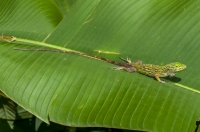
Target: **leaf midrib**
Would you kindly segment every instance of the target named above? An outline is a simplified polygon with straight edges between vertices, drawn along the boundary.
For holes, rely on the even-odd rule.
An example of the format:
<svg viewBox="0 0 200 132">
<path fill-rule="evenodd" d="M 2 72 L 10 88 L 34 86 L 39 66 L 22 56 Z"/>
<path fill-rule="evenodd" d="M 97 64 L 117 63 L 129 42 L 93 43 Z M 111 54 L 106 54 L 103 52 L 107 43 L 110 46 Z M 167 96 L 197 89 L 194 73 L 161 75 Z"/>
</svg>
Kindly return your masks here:
<svg viewBox="0 0 200 132">
<path fill-rule="evenodd" d="M 40 46 L 50 48 L 64 51 L 68 52 L 68 51 L 70 52 L 83 53 L 83 52 L 78 51 L 70 49 L 64 47 L 58 46 L 51 44 L 37 41 L 31 40 L 20 38 L 16 38 L 15 41 L 10 42 L 12 43 L 16 43 L 21 42 L 29 44 L 35 46 Z M 196 90 L 192 88 L 185 85 L 184 85 L 177 83 L 172 83 L 175 85 L 188 90 L 191 91 L 195 92 L 196 93 L 200 93 L 200 91 L 198 90 Z"/>
</svg>

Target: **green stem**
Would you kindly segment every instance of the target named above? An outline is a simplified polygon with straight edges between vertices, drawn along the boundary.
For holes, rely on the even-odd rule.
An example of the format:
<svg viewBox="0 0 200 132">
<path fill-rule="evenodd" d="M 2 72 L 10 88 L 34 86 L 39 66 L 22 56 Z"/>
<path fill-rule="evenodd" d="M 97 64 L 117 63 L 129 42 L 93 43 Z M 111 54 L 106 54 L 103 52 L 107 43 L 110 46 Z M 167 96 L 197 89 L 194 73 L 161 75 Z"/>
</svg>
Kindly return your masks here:
<svg viewBox="0 0 200 132">
<path fill-rule="evenodd" d="M 62 50 L 63 51 L 78 52 L 80 51 L 73 50 L 58 46 L 50 44 L 37 41 L 29 40 L 20 38 L 16 38 L 15 41 L 20 42 L 24 42 L 29 44 L 33 44 L 34 45 L 46 47 L 54 49 Z"/>
</svg>

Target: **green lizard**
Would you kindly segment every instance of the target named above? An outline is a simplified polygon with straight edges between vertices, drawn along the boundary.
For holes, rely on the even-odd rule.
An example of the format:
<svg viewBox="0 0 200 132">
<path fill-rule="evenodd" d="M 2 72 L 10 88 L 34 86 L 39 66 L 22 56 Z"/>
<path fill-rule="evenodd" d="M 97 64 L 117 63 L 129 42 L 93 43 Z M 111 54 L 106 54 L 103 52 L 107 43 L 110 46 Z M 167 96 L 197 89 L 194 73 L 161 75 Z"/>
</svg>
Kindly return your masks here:
<svg viewBox="0 0 200 132">
<path fill-rule="evenodd" d="M 163 66 L 156 65 L 150 64 L 142 64 L 142 61 L 130 62 L 132 61 L 128 58 L 126 59 L 120 58 L 126 62 L 117 62 L 98 56 L 87 54 L 82 52 L 66 51 L 62 50 L 46 49 L 26 49 L 14 48 L 14 50 L 35 51 L 45 51 L 58 52 L 75 54 L 77 55 L 89 57 L 94 59 L 98 59 L 103 61 L 119 66 L 112 69 L 117 70 L 124 70 L 128 72 L 138 72 L 145 75 L 155 77 L 157 81 L 161 82 L 162 83 L 166 83 L 159 78 L 161 77 L 165 77 L 170 76 L 170 77 L 174 76 L 176 72 L 183 70 L 186 68 L 186 65 L 178 62 L 171 63 Z M 1 35 L 0 38 L 1 39 L 7 42 L 10 42 L 15 41 L 16 37 L 12 36 L 5 36 Z"/>
<path fill-rule="evenodd" d="M 120 58 L 126 62 L 118 62 L 110 60 L 107 59 L 102 57 L 88 54 L 80 52 L 66 51 L 62 50 L 46 49 L 26 49 L 14 48 L 14 50 L 35 51 L 45 51 L 58 52 L 75 54 L 77 55 L 84 56 L 92 58 L 101 60 L 118 66 L 113 68 L 115 70 L 124 70 L 128 72 L 138 72 L 145 75 L 155 77 L 157 80 L 158 81 L 162 83 L 166 83 L 159 78 L 161 77 L 165 77 L 170 76 L 170 77 L 174 76 L 176 72 L 183 70 L 187 67 L 185 66 L 187 65 L 177 62 L 172 63 L 162 66 L 150 64 L 142 64 L 142 61 L 131 62 L 131 61 L 128 57 L 126 60 L 122 58 Z"/>
<path fill-rule="evenodd" d="M 157 81 L 162 82 L 160 83 L 165 83 L 165 81 L 163 81 L 159 78 L 161 77 L 165 77 L 169 76 L 172 77 L 174 76 L 176 72 L 183 70 L 187 67 L 186 66 L 185 64 L 178 63 L 180 62 L 175 62 L 162 66 L 150 64 L 142 64 L 142 61 L 140 60 L 135 62 L 131 62 L 131 61 L 128 57 L 126 60 L 122 58 L 120 59 L 122 59 L 128 63 L 128 64 L 132 66 L 130 67 L 116 67 L 113 69 L 118 70 L 125 70 L 129 72 L 138 72 L 145 75 L 155 77 Z"/>
</svg>

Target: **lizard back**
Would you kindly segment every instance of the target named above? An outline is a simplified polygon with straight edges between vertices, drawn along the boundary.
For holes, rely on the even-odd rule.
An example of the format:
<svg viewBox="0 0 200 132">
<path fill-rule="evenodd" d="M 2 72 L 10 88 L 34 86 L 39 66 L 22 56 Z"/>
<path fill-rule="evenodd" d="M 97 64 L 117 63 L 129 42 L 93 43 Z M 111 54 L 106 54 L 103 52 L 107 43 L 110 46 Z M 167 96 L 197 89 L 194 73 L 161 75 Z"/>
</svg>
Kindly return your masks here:
<svg viewBox="0 0 200 132">
<path fill-rule="evenodd" d="M 159 77 L 164 77 L 168 76 L 167 71 L 165 67 L 166 66 L 162 66 L 150 64 L 140 64 L 135 66 L 133 67 L 135 67 L 137 72 L 141 73 L 148 76 L 155 76 L 155 74 L 158 74 Z"/>
</svg>

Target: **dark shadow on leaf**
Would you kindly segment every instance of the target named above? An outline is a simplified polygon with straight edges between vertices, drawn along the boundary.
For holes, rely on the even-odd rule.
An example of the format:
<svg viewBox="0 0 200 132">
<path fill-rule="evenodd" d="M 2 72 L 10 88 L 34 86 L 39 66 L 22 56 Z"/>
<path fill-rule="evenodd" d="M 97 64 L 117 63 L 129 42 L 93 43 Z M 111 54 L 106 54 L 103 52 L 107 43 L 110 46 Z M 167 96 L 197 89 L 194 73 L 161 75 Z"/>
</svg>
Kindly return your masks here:
<svg viewBox="0 0 200 132">
<path fill-rule="evenodd" d="M 171 82 L 175 82 L 176 83 L 181 81 L 181 78 L 177 77 L 173 76 L 175 77 L 165 77 L 165 79 L 171 81 Z"/>
</svg>

